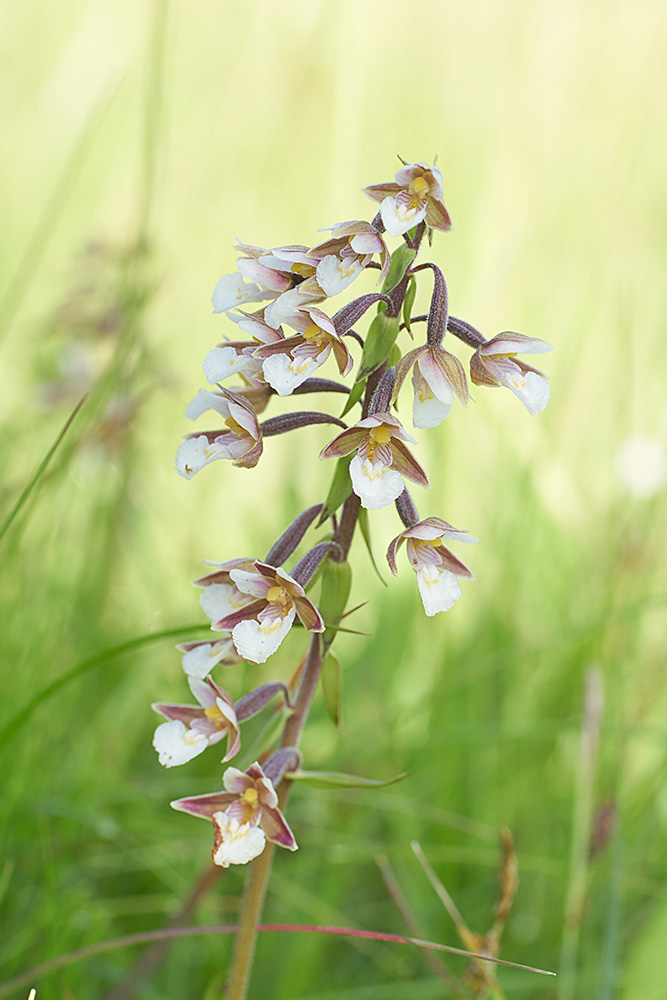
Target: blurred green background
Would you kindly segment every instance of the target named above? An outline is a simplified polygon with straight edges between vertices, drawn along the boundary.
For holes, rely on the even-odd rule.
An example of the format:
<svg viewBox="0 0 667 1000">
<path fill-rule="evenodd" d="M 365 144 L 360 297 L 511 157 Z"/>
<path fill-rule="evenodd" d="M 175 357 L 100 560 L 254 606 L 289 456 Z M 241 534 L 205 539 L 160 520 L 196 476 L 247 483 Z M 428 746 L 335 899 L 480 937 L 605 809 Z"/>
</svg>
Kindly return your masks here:
<svg viewBox="0 0 667 1000">
<path fill-rule="evenodd" d="M 481 537 L 467 557 L 477 578 L 451 613 L 426 619 L 407 563 L 384 590 L 357 541 L 352 604 L 369 601 L 353 622 L 370 636 L 342 636 L 336 644 L 344 666 L 343 725 L 336 731 L 318 698 L 304 744 L 307 765 L 386 778 L 407 770 L 408 780 L 375 792 L 295 790 L 289 810 L 301 851 L 277 857 L 265 919 L 341 924 L 401 933 L 406 928 L 377 866 L 386 857 L 426 937 L 457 946 L 457 932 L 409 849 L 416 838 L 472 929 L 488 931 L 497 894 L 498 828 L 510 827 L 519 853 L 520 888 L 503 940 L 503 958 L 559 971 L 556 981 L 509 969 L 498 972 L 507 997 L 535 1000 L 662 1000 L 665 994 L 667 755 L 665 510 L 658 465 L 667 437 L 663 343 L 666 325 L 667 11 L 657 0 L 387 3 L 370 0 L 187 3 L 68 0 L 50 6 L 26 0 L 0 10 L 2 157 L 0 267 L 0 533 L 3 697 L 0 887 L 0 975 L 5 982 L 47 959 L 98 941 L 167 925 L 206 868 L 212 828 L 169 809 L 170 798 L 214 790 L 222 773 L 214 749 L 180 770 L 161 770 L 152 749 L 152 700 L 189 700 L 174 642 L 205 623 L 189 581 L 202 573 L 202 560 L 262 555 L 295 514 L 323 497 L 332 470 L 315 456 L 332 435 L 317 427 L 272 440 L 252 473 L 218 463 L 187 483 L 173 473 L 173 454 L 186 426 L 182 409 L 203 383 L 200 367 L 205 352 L 233 330 L 208 301 L 216 279 L 233 268 L 235 238 L 266 246 L 318 242 L 317 228 L 375 212 L 361 186 L 392 179 L 398 160 L 439 160 L 454 230 L 436 235 L 430 256 L 447 276 L 452 311 L 491 336 L 507 328 L 547 340 L 556 350 L 542 360 L 553 385 L 549 409 L 531 418 L 511 394 L 480 389 L 437 430 L 415 435 L 433 489 L 415 496 L 422 516 L 439 515 Z M 414 947 L 268 934 L 260 939 L 250 996 L 279 1000 L 424 1000 L 452 995 Z M 182 939 L 134 986 L 138 948 L 111 951 L 34 979 L 38 1000 L 197 998 L 229 960 L 230 938 Z M 644 495 L 617 472 L 619 447 L 634 433 L 649 435 L 657 452 L 656 488 Z M 264 678 L 289 677 L 304 645 L 295 632 L 268 665 L 216 674 L 236 697 Z M 234 922 L 245 872 L 232 869 L 202 898 L 191 923 Z M 84 390 L 91 392 L 48 468 L 9 524 L 23 492 Z M 399 527 L 392 509 L 371 518 L 378 560 Z M 49 685 L 73 671 L 71 679 L 36 702 Z M 447 961 L 458 976 L 466 961 Z M 0 995 L 26 997 L 25 986 Z"/>
</svg>

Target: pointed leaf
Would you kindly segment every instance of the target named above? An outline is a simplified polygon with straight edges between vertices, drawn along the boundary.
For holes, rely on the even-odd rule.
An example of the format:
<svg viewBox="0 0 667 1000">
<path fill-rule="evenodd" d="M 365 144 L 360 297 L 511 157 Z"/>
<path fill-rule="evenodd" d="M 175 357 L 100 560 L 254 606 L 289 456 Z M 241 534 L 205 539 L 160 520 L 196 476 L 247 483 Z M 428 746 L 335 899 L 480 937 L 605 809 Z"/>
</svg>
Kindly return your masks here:
<svg viewBox="0 0 667 1000">
<path fill-rule="evenodd" d="M 327 771 L 301 771 L 292 772 L 285 775 L 289 780 L 300 781 L 311 787 L 323 789 L 348 788 L 372 788 L 386 786 L 397 782 L 407 777 L 407 773 L 403 773 L 386 780 L 371 779 L 339 772 Z"/>
<path fill-rule="evenodd" d="M 403 243 L 392 253 L 389 271 L 383 285 L 382 292 L 386 295 L 395 288 L 402 280 L 408 268 L 415 256 L 416 251 Z"/>
<path fill-rule="evenodd" d="M 405 324 L 405 327 L 412 338 L 413 336 L 410 325 L 412 308 L 416 299 L 417 285 L 416 280 L 413 275 L 411 277 L 406 292 L 403 305 L 403 320 Z"/>
<path fill-rule="evenodd" d="M 362 380 L 356 382 L 353 386 L 350 392 L 344 408 L 340 416 L 343 418 L 353 407 L 357 403 L 361 401 L 365 387 L 365 382 Z"/>
<path fill-rule="evenodd" d="M 352 484 L 349 472 L 349 466 L 353 456 L 349 454 L 338 459 L 331 485 L 318 522 L 317 527 L 323 524 L 340 506 L 352 492 Z"/>
<path fill-rule="evenodd" d="M 366 338 L 358 372 L 355 381 L 358 382 L 364 380 L 386 361 L 396 340 L 399 328 L 399 317 L 389 317 L 382 311 L 376 315 L 371 324 Z"/>
<path fill-rule="evenodd" d="M 330 629 L 338 626 L 345 611 L 351 587 L 352 577 L 351 567 L 348 561 L 336 562 L 330 558 L 323 563 L 321 592 L 318 607 L 327 626 L 327 630 L 323 637 L 324 648 L 326 649 L 333 639 L 335 633 Z"/>
<path fill-rule="evenodd" d="M 358 522 L 369 554 L 372 565 L 378 578 L 385 587 L 389 586 L 382 576 L 376 563 L 372 550 L 370 535 L 370 526 L 367 508 L 361 508 L 359 514 Z"/>
<path fill-rule="evenodd" d="M 321 678 L 324 700 L 327 711 L 335 726 L 340 727 L 340 721 L 342 680 L 342 671 L 340 662 L 331 650 L 324 659 L 321 670 Z"/>
</svg>

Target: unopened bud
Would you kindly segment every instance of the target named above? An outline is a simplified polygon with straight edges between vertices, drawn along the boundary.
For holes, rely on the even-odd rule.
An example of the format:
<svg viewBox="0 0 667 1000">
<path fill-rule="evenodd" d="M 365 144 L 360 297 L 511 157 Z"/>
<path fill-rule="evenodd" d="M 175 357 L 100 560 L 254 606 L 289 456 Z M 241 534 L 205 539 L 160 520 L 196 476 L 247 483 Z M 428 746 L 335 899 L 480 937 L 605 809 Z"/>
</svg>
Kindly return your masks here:
<svg viewBox="0 0 667 1000">
<path fill-rule="evenodd" d="M 285 773 L 295 771 L 300 768 L 302 761 L 302 756 L 299 750 L 294 747 L 286 747 L 278 750 L 261 766 L 264 773 L 271 781 L 275 788 L 278 786 Z"/>
<path fill-rule="evenodd" d="M 322 505 L 318 504 L 307 509 L 298 516 L 274 544 L 268 552 L 264 562 L 271 566 L 278 567 L 282 565 L 296 549 L 308 529 L 322 509 Z"/>
<path fill-rule="evenodd" d="M 303 556 L 290 572 L 290 576 L 303 587 L 307 585 L 322 561 L 328 553 L 339 548 L 338 544 L 331 541 L 318 543 L 308 552 Z"/>
<path fill-rule="evenodd" d="M 396 369 L 393 367 L 387 370 L 382 377 L 379 382 L 372 397 L 369 409 L 369 415 L 373 415 L 377 413 L 385 413 L 389 411 L 390 404 L 396 376 Z"/>
<path fill-rule="evenodd" d="M 352 328 L 355 324 L 364 314 L 370 306 L 381 300 L 389 304 L 388 297 L 380 293 L 369 293 L 359 297 L 338 311 L 333 317 L 333 321 L 336 333 L 340 336 Z"/>
<path fill-rule="evenodd" d="M 395 503 L 397 511 L 405 527 L 409 528 L 418 523 L 420 519 L 416 506 L 407 488 L 405 488 L 402 494 L 396 499 Z"/>
<path fill-rule="evenodd" d="M 427 325 L 427 343 L 432 347 L 440 347 L 447 328 L 448 318 L 448 293 L 446 281 L 440 269 L 434 265 L 430 265 L 434 274 L 434 285 Z"/>
<path fill-rule="evenodd" d="M 258 714 L 277 694 L 281 693 L 288 708 L 293 708 L 290 698 L 290 691 L 287 685 L 281 682 L 272 682 L 263 685 L 250 692 L 238 700 L 235 705 L 236 715 L 239 722 L 244 721 Z"/>
<path fill-rule="evenodd" d="M 347 430 L 347 425 L 337 417 L 317 411 L 299 411 L 294 413 L 281 415 L 267 420 L 260 425 L 263 436 L 267 437 L 285 433 L 306 426 L 317 424 L 334 424 Z"/>
</svg>

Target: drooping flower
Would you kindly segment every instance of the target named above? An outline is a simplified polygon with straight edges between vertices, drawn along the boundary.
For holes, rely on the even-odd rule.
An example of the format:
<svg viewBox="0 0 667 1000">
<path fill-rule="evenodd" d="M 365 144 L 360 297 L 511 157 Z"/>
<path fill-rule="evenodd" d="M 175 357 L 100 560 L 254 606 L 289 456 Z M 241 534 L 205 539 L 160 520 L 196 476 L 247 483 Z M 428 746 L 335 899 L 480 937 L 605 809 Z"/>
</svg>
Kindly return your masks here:
<svg viewBox="0 0 667 1000">
<path fill-rule="evenodd" d="M 518 397 L 532 415 L 541 412 L 547 406 L 550 396 L 550 385 L 545 375 L 540 371 L 525 363 L 517 357 L 517 353 L 544 353 L 552 350 L 551 345 L 539 339 L 529 337 L 513 332 L 504 332 L 481 345 L 471 357 L 470 368 L 472 381 L 476 384 L 494 387 L 499 386 L 506 386 Z"/>
<path fill-rule="evenodd" d="M 391 541 L 387 553 L 387 561 L 393 574 L 397 575 L 396 554 L 403 542 L 407 540 L 407 552 L 410 563 L 417 576 L 418 586 L 426 615 L 432 616 L 441 611 L 448 611 L 463 594 L 457 578 L 475 579 L 470 569 L 451 552 L 443 543 L 446 538 L 474 544 L 478 539 L 461 530 L 455 528 L 441 518 L 431 517 L 412 525 Z"/>
<path fill-rule="evenodd" d="M 222 761 L 230 760 L 240 749 L 240 735 L 237 717 L 231 696 L 209 678 L 205 681 L 194 677 L 189 677 L 189 686 L 199 705 L 185 705 L 166 703 L 153 703 L 152 708 L 168 720 L 157 727 L 152 744 L 159 755 L 159 762 L 167 767 L 183 764 L 194 758 L 208 747 L 228 737 L 227 751 Z"/>
<path fill-rule="evenodd" d="M 449 414 L 454 395 L 465 405 L 468 398 L 467 381 L 463 367 L 455 356 L 439 347 L 425 345 L 411 351 L 402 358 L 397 366 L 395 386 L 393 396 L 396 397 L 407 374 L 412 368 L 412 380 L 414 392 L 413 403 L 413 425 L 421 429 L 438 426 Z"/>
<path fill-rule="evenodd" d="M 379 254 L 381 267 L 379 281 L 385 278 L 390 266 L 390 257 L 386 244 L 370 223 L 363 221 L 351 221 L 324 228 L 331 230 L 331 238 L 310 249 L 309 254 L 319 259 L 316 272 L 317 281 L 327 295 L 333 296 L 344 289 L 370 262 L 374 254 Z"/>
<path fill-rule="evenodd" d="M 403 442 L 408 441 L 414 443 L 414 439 L 406 433 L 400 421 L 390 412 L 377 412 L 344 431 L 322 450 L 319 458 L 341 457 L 357 451 L 350 464 L 350 475 L 354 492 L 359 496 L 362 506 L 369 509 L 379 509 L 393 502 L 404 491 L 404 478 L 428 488 L 429 482 L 425 472 Z"/>
<path fill-rule="evenodd" d="M 298 850 L 295 838 L 278 805 L 278 797 L 273 784 L 256 761 L 244 772 L 232 767 L 228 768 L 223 775 L 223 786 L 225 791 L 176 800 L 171 803 L 172 808 L 212 820 L 215 830 L 212 858 L 215 864 L 225 868 L 232 864 L 245 864 L 263 852 L 266 838 L 279 845 L 293 851 Z"/>
<path fill-rule="evenodd" d="M 263 449 L 260 426 L 255 411 L 248 400 L 233 391 L 222 388 L 216 393 L 204 390 L 190 403 L 185 414 L 193 419 L 211 407 L 225 418 L 226 429 L 188 435 L 177 451 L 175 465 L 177 473 L 189 480 L 205 466 L 218 459 L 231 459 L 236 467 L 252 468 L 257 464 Z"/>
<path fill-rule="evenodd" d="M 443 178 L 440 170 L 425 163 L 419 162 L 402 167 L 395 175 L 395 182 L 371 185 L 364 188 L 364 193 L 373 200 L 381 203 L 381 213 L 382 221 L 388 233 L 393 236 L 401 235 L 424 220 L 432 228 L 444 231 L 451 230 L 451 219 L 444 203 Z"/>
<path fill-rule="evenodd" d="M 352 368 L 353 360 L 343 340 L 337 333 L 332 320 L 317 307 L 307 306 L 294 314 L 289 320 L 289 325 L 298 331 L 297 336 L 261 346 L 254 353 L 254 357 L 262 359 L 264 376 L 275 391 L 282 396 L 286 396 L 314 374 L 333 352 L 340 374 L 346 376 Z"/>
<path fill-rule="evenodd" d="M 250 569 L 243 568 L 231 569 L 229 575 L 241 595 L 247 599 L 247 603 L 237 610 L 227 614 L 211 626 L 215 630 L 230 630 L 237 652 L 246 659 L 261 664 L 278 648 L 297 617 L 308 631 L 323 632 L 325 627 L 323 620 L 314 604 L 306 597 L 303 587 L 283 570 L 255 560 Z"/>
<path fill-rule="evenodd" d="M 193 585 L 204 588 L 200 601 L 201 607 L 213 626 L 227 616 L 252 603 L 253 597 L 246 593 L 241 592 L 230 575 L 232 570 L 239 569 L 252 570 L 254 566 L 254 560 L 247 558 L 239 558 L 219 563 L 205 560 L 210 566 L 216 566 L 215 570 L 195 580 Z"/>
</svg>

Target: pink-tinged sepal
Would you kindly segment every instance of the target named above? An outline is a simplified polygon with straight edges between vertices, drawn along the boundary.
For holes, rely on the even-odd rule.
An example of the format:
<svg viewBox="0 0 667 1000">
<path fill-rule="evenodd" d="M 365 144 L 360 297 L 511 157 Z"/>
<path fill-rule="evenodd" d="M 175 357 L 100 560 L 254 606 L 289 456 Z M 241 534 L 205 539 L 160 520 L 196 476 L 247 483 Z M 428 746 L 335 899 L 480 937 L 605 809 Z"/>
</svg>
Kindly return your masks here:
<svg viewBox="0 0 667 1000">
<path fill-rule="evenodd" d="M 477 539 L 458 529 L 440 518 L 428 518 L 407 528 L 392 540 L 387 551 L 387 560 L 392 573 L 397 574 L 396 554 L 403 542 L 407 542 L 407 551 L 409 562 L 417 575 L 418 587 L 426 614 L 431 616 L 441 611 L 448 611 L 463 594 L 457 578 L 474 579 L 472 571 L 444 545 L 442 541 L 451 539 L 475 543 Z"/>
<path fill-rule="evenodd" d="M 430 484 L 426 473 L 402 441 L 396 439 L 392 444 L 392 468 L 399 473 L 402 477 L 411 481 L 425 488 L 429 488 Z"/>
<path fill-rule="evenodd" d="M 170 804 L 175 810 L 185 812 L 195 816 L 211 820 L 214 813 L 226 810 L 236 798 L 234 794 L 227 791 L 188 797 L 172 801 Z"/>
<path fill-rule="evenodd" d="M 470 367 L 472 381 L 476 384 L 491 386 L 506 386 L 517 396 L 532 415 L 539 413 L 547 406 L 550 396 L 550 387 L 546 376 L 540 371 L 527 364 L 517 357 L 518 352 L 525 353 L 543 353 L 551 350 L 551 345 L 536 338 L 531 338 L 512 332 L 505 332 L 482 344 L 471 358 Z"/>
</svg>

